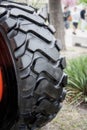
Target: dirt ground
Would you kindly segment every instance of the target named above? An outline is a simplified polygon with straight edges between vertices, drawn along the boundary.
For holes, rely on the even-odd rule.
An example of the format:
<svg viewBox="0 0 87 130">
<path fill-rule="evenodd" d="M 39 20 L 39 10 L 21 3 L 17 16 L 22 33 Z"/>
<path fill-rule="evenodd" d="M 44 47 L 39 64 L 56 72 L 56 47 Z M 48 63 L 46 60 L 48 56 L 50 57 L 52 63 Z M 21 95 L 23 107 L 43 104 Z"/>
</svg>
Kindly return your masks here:
<svg viewBox="0 0 87 130">
<path fill-rule="evenodd" d="M 51 122 L 41 129 L 39 130 L 87 130 L 87 106 L 84 108 L 79 107 L 77 108 L 69 105 L 65 103 L 64 102 L 63 107 L 57 115 L 55 119 Z"/>
<path fill-rule="evenodd" d="M 68 103 L 63 103 L 63 107 L 57 115 L 55 119 L 51 122 L 41 129 L 39 130 L 87 130 L 87 106 L 81 105 L 83 106 L 77 107 L 79 108 L 66 104 Z M 71 46 L 73 47 L 67 47 L 67 51 L 63 51 L 61 52 L 63 56 L 65 56 L 68 61 L 69 57 L 70 59 L 73 58 L 83 55 L 87 55 L 87 48 L 81 47 Z"/>
<path fill-rule="evenodd" d="M 66 51 L 62 51 L 61 54 L 61 55 L 66 57 L 67 58 L 71 58 L 69 59 L 73 58 L 84 55 L 87 55 L 87 48 L 86 47 L 72 46 L 71 47 L 67 47 L 67 50 Z"/>
</svg>

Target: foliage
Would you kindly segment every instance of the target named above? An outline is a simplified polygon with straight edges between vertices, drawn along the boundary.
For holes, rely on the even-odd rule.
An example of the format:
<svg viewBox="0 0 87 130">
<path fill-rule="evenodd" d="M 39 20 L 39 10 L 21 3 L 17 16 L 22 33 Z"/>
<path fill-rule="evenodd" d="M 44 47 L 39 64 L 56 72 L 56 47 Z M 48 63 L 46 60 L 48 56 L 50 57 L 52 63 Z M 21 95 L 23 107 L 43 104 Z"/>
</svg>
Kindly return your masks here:
<svg viewBox="0 0 87 130">
<path fill-rule="evenodd" d="M 79 0 L 81 4 L 82 3 L 87 3 L 87 0 Z"/>
<path fill-rule="evenodd" d="M 79 103 L 86 102 L 87 102 L 87 56 L 82 56 L 84 57 L 78 57 L 80 58 L 73 59 L 68 62 L 68 67 L 67 65 L 66 73 L 67 73 L 69 78 L 68 78 L 67 93 L 68 100 L 71 104 L 76 103 L 81 104 Z"/>
</svg>

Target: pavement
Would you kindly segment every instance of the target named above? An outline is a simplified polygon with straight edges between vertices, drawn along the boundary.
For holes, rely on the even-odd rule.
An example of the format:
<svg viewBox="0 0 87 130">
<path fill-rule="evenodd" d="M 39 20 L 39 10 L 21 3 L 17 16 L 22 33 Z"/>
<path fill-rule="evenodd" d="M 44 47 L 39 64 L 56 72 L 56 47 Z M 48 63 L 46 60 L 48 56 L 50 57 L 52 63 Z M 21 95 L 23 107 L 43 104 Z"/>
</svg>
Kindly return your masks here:
<svg viewBox="0 0 87 130">
<path fill-rule="evenodd" d="M 80 29 L 77 30 L 76 35 L 72 34 L 73 30 L 70 28 L 71 29 L 65 30 L 65 42 L 67 47 L 72 47 L 73 45 L 73 37 L 78 37 L 84 39 L 82 38 L 86 39 L 87 37 L 87 31 L 86 29 L 83 33 Z"/>
<path fill-rule="evenodd" d="M 61 52 L 64 57 L 69 58 L 74 58 L 78 56 L 85 55 L 87 55 L 87 47 L 81 46 L 77 46 L 73 45 L 73 37 L 81 37 L 82 39 L 87 38 L 87 31 L 83 32 L 81 30 L 77 30 L 77 34 L 75 35 L 72 34 L 73 30 L 71 29 L 69 29 L 65 31 L 65 37 L 66 51 L 63 51 Z"/>
</svg>

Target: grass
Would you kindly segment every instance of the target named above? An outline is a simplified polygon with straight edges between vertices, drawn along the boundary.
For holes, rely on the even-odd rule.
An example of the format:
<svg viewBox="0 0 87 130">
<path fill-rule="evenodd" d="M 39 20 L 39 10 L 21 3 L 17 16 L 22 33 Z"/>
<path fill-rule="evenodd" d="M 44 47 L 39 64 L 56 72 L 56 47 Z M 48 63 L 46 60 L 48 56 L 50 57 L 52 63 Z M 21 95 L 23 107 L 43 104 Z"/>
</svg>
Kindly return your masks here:
<svg viewBox="0 0 87 130">
<path fill-rule="evenodd" d="M 65 103 L 64 104 L 62 110 L 61 110 L 53 121 L 46 126 L 39 130 L 87 130 L 87 111 L 84 109 L 74 107 Z"/>
<path fill-rule="evenodd" d="M 75 104 L 79 104 L 83 102 L 87 102 L 87 56 L 83 56 L 73 59 L 71 59 L 68 63 L 67 67 L 66 72 L 67 73 L 69 78 L 68 79 L 67 92 L 67 96 L 68 102 L 70 102 L 72 104 L 77 103 Z"/>
</svg>

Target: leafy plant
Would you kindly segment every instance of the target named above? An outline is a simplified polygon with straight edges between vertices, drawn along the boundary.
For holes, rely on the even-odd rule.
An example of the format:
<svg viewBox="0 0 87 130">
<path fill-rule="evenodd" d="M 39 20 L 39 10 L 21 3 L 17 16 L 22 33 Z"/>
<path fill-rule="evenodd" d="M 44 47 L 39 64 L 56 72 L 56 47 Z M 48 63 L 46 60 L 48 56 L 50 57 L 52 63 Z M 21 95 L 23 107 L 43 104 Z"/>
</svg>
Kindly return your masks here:
<svg viewBox="0 0 87 130">
<path fill-rule="evenodd" d="M 66 73 L 68 74 L 68 78 L 67 93 L 67 99 L 71 104 L 75 103 L 79 103 L 79 104 L 83 102 L 87 102 L 87 56 L 83 56 L 81 57 L 80 57 L 73 59 L 69 61 L 67 66 Z"/>
</svg>

